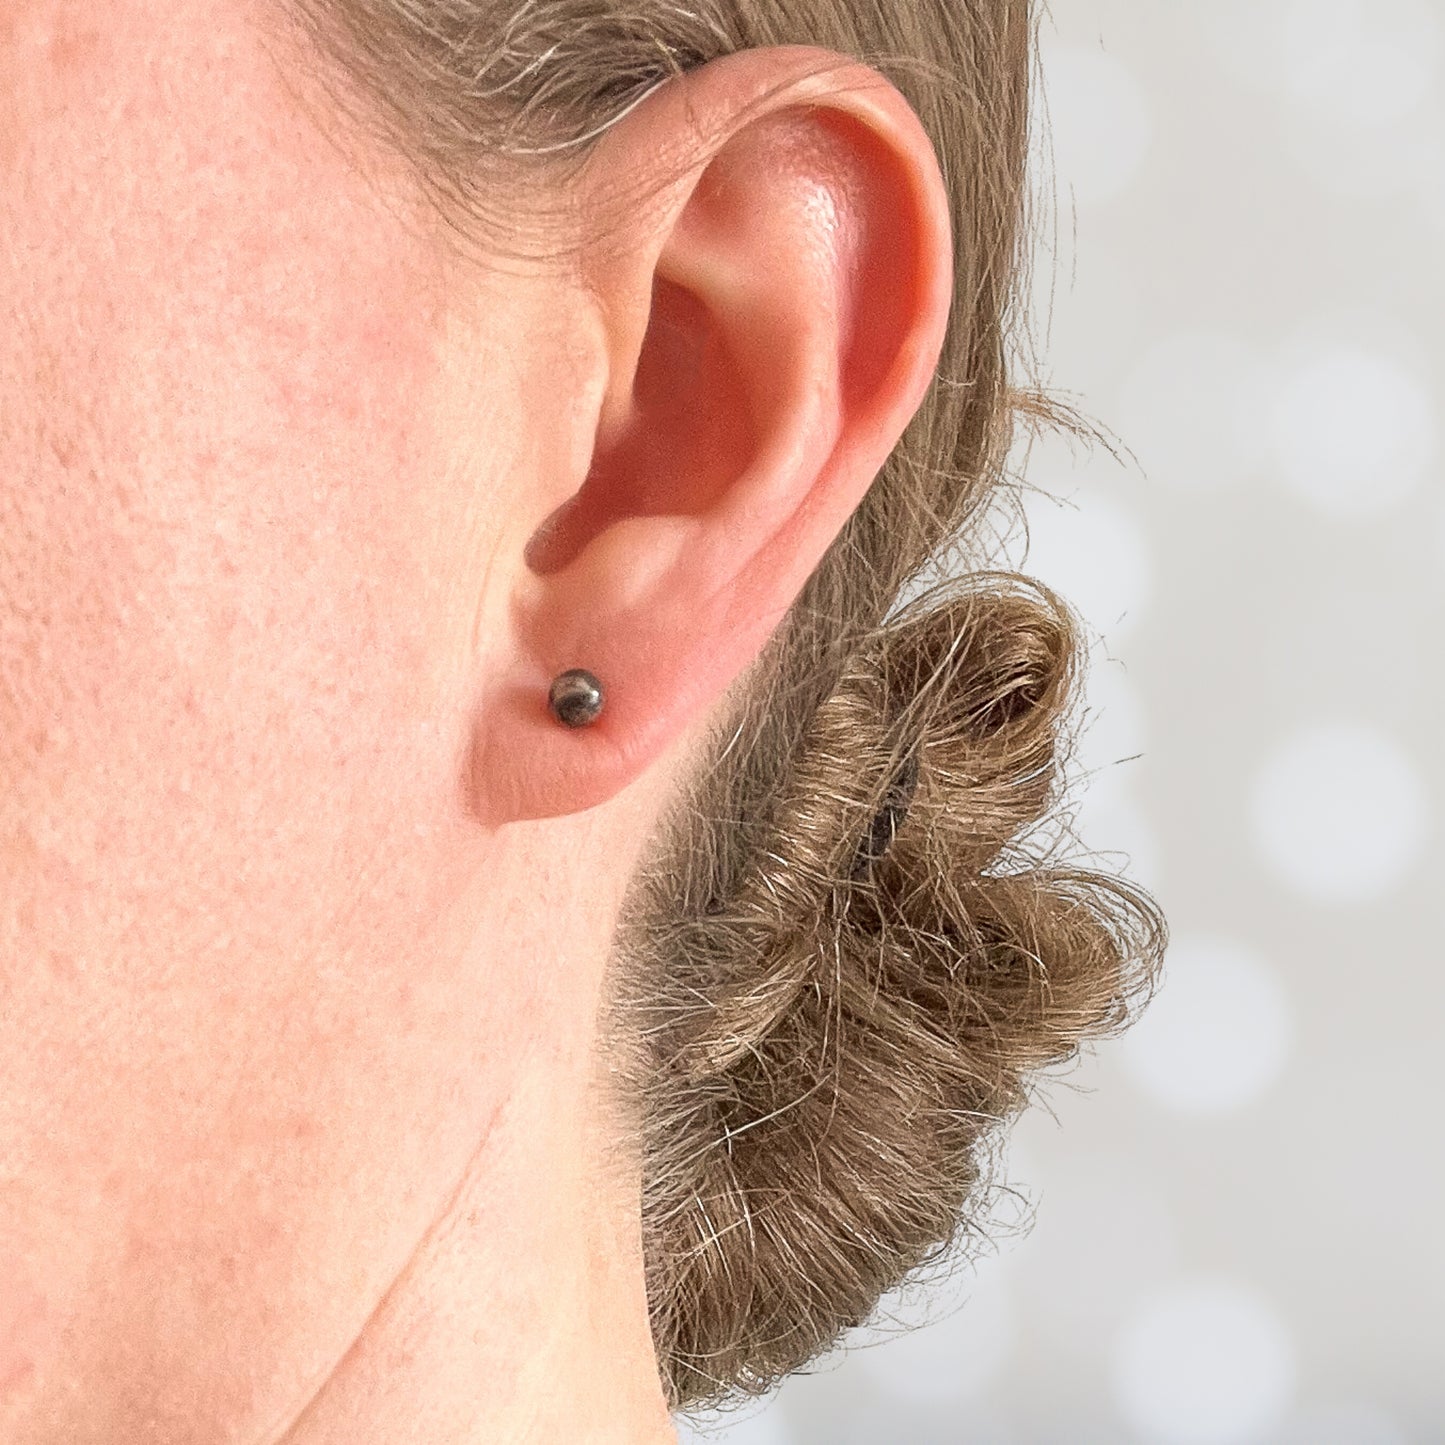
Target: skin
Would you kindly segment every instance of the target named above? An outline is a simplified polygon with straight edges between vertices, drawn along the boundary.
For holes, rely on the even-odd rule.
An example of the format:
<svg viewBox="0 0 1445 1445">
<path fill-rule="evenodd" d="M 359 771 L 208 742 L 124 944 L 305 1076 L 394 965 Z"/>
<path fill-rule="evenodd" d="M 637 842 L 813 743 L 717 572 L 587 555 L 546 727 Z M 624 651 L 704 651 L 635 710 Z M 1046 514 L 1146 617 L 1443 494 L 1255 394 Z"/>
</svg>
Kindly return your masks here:
<svg viewBox="0 0 1445 1445">
<path fill-rule="evenodd" d="M 10 1445 L 616 1441 L 673 1441 L 648 1328 L 638 1216 L 639 1164 L 610 1112 L 596 1015 L 611 929 L 637 854 L 728 688 L 752 661 L 916 411 L 937 360 L 949 303 L 951 246 L 943 186 L 927 137 L 898 92 L 860 65 L 809 83 L 822 52 L 787 46 L 728 57 L 660 88 L 610 132 L 576 188 L 584 217 L 667 158 L 688 162 L 682 178 L 564 266 L 462 264 L 378 142 L 330 135 L 324 98 L 291 66 L 272 0 L 0 0 L 0 699 L 0 1436 Z M 546 713 L 547 682 L 568 665 L 589 666 L 609 688 L 602 719 L 574 733 Z"/>
</svg>

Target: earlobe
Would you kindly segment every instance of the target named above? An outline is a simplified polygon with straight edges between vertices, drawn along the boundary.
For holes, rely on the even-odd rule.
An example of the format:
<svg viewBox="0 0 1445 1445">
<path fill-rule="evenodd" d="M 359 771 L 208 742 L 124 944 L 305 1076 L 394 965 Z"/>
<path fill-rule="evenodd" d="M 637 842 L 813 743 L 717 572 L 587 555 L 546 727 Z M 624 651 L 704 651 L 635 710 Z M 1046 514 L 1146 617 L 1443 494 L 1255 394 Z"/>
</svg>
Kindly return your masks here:
<svg viewBox="0 0 1445 1445">
<path fill-rule="evenodd" d="M 879 73 L 828 52 L 784 46 L 726 56 L 655 92 L 604 136 L 585 175 L 602 211 L 609 189 L 624 191 L 664 157 L 693 159 L 619 230 L 607 228 L 584 258 L 605 341 L 606 378 L 594 416 L 589 474 L 536 531 L 513 574 L 508 676 L 493 679 L 479 700 L 472 772 L 472 806 L 494 823 L 580 811 L 611 799 L 671 752 L 756 657 L 861 499 L 921 401 L 937 361 L 953 289 L 947 198 L 928 137 L 904 98 Z M 566 727 L 548 705 L 554 680 L 573 668 L 599 679 L 605 705 L 585 727 Z"/>
</svg>

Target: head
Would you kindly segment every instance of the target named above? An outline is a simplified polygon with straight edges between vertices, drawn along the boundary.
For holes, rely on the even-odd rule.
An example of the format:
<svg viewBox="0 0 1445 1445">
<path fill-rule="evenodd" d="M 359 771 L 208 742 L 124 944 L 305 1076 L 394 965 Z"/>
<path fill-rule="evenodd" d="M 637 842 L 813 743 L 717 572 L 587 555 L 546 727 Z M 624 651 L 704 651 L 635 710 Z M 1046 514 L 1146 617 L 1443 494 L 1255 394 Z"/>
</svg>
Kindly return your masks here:
<svg viewBox="0 0 1445 1445">
<path fill-rule="evenodd" d="M 1005 375 L 1021 210 L 1029 45 L 1025 0 L 867 7 L 827 0 L 517 4 L 454 0 L 180 0 L 161 6 L 18 0 L 0 24 L 0 685 L 0 1410 L 7 1441 L 321 1441 L 585 1438 L 649 1439 L 671 1410 L 766 1386 L 813 1357 L 971 1221 L 991 1137 L 1022 1105 L 1034 1073 L 1126 1021 L 1164 946 L 1153 903 L 1121 880 L 1029 857 L 1021 841 L 1051 800 L 1079 648 L 1072 614 L 1048 589 L 984 570 L 899 601 L 995 498 L 1020 393 Z M 602 717 L 568 730 L 546 708 L 551 678 L 578 665 L 604 680 Z"/>
</svg>

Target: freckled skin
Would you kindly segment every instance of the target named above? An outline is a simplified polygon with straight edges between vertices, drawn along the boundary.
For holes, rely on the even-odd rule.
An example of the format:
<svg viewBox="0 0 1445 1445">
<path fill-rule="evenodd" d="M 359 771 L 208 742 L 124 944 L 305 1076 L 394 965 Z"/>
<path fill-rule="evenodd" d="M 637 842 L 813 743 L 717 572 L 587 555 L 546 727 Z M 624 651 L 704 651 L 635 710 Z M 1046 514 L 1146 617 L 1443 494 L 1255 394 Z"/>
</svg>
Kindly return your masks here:
<svg viewBox="0 0 1445 1445">
<path fill-rule="evenodd" d="M 48 1318 L 44 1299 L 34 1287 L 11 1266 L 6 1277 L 0 1281 L 0 1410 L 4 1409 L 4 1401 L 34 1373 L 37 1356 L 44 1344 Z"/>
<path fill-rule="evenodd" d="M 218 1441 L 284 1418 L 336 1363 L 461 1177 L 510 1070 L 516 1019 L 548 1017 L 530 1002 L 535 976 L 500 977 L 476 965 L 468 907 L 489 881 L 485 843 L 469 826 L 455 782 L 471 705 L 457 615 L 477 613 L 475 494 L 500 485 L 509 447 L 477 448 L 465 486 L 445 487 L 450 457 L 429 417 L 461 406 L 439 353 L 445 280 L 435 253 L 412 236 L 382 166 L 364 180 L 299 109 L 262 42 L 276 21 L 269 2 L 32 0 L 0 7 L 0 551 L 0 1290 L 0 1437 L 9 1445 Z M 491 389 L 461 400 L 504 436 L 531 380 L 513 360 L 468 360 Z M 507 315 L 519 286 L 493 298 L 499 336 L 533 328 Z M 28 1278 L 52 1281 L 61 1303 L 48 1311 Z M 35 1225 L 21 1252 L 12 1223 Z"/>
</svg>

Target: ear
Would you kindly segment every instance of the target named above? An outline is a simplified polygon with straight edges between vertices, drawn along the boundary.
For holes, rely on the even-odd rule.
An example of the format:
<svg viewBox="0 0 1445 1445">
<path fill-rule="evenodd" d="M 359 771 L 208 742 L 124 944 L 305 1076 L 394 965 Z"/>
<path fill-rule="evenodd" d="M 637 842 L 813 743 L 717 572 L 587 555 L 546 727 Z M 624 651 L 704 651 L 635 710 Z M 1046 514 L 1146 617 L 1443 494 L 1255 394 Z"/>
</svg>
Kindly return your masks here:
<svg viewBox="0 0 1445 1445">
<path fill-rule="evenodd" d="M 905 97 L 877 71 L 831 51 L 789 45 L 740 51 L 664 83 L 604 135 L 581 174 L 581 215 L 616 217 L 584 254 L 583 271 L 600 320 L 605 378 L 592 392 L 589 475 L 534 532 L 511 578 L 509 672 L 490 681 L 478 715 L 472 762 L 473 805 L 492 823 L 578 812 L 609 800 L 657 763 L 700 722 L 762 649 L 881 468 L 926 393 L 941 349 L 954 282 L 948 197 L 931 142 Z M 552 678 L 573 666 L 592 671 L 604 685 L 605 705 L 595 723 L 573 730 L 554 719 L 547 702 Z"/>
</svg>

